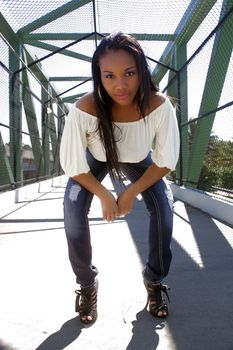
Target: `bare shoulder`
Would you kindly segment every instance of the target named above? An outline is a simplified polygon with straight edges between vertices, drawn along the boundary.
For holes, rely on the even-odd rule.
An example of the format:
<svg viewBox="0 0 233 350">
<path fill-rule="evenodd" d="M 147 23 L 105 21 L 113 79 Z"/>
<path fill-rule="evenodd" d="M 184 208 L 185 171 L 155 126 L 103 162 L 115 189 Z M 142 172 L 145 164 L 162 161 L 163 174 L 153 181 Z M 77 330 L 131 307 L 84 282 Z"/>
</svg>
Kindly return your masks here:
<svg viewBox="0 0 233 350">
<path fill-rule="evenodd" d="M 150 110 L 152 111 L 154 110 L 164 103 L 166 99 L 164 95 L 162 93 L 159 92 L 151 94 L 150 103 Z"/>
<path fill-rule="evenodd" d="M 77 108 L 85 112 L 94 116 L 96 116 L 96 110 L 94 101 L 93 92 L 89 92 L 81 97 L 75 104 Z"/>
</svg>

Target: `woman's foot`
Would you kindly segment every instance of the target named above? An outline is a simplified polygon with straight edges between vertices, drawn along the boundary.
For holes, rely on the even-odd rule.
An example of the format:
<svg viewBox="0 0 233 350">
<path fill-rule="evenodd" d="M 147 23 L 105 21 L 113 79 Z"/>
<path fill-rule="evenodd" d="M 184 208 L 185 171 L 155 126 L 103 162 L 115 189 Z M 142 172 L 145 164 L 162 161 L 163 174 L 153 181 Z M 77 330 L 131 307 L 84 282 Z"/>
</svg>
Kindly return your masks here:
<svg viewBox="0 0 233 350">
<path fill-rule="evenodd" d="M 80 290 L 76 290 L 77 297 L 76 298 L 75 311 L 79 313 L 80 321 L 85 324 L 91 324 L 95 322 L 97 318 L 97 299 L 98 285 L 98 281 L 95 281 L 94 285 L 90 287 L 84 287 L 86 288 L 81 287 Z"/>
<path fill-rule="evenodd" d="M 155 317 L 162 318 L 166 318 L 168 315 L 168 307 L 163 297 L 163 294 L 165 294 L 169 302 L 170 300 L 167 291 L 167 290 L 171 289 L 169 287 L 160 283 L 161 282 L 155 283 L 149 282 L 145 280 L 144 279 L 144 283 L 148 294 L 148 299 L 147 303 L 149 307 L 149 312 Z"/>
</svg>

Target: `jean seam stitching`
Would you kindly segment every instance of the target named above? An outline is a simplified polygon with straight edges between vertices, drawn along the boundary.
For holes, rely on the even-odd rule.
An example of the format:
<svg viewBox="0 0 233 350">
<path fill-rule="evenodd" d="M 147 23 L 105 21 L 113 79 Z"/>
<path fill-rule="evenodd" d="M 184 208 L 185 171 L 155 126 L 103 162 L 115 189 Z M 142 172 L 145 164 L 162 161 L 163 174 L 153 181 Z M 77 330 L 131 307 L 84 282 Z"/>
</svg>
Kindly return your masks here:
<svg viewBox="0 0 233 350">
<path fill-rule="evenodd" d="M 161 217 L 158 203 L 156 198 L 151 190 L 147 189 L 148 194 L 150 194 L 152 201 L 153 201 L 156 208 L 156 214 L 158 225 L 158 232 L 159 250 L 158 248 L 159 256 L 159 260 L 162 277 L 164 277 L 164 272 L 163 253 L 162 235 L 161 222 Z M 135 179 L 134 174 L 139 175 L 136 170 L 132 167 L 128 167 L 129 174 L 131 172 L 133 178 Z"/>
</svg>

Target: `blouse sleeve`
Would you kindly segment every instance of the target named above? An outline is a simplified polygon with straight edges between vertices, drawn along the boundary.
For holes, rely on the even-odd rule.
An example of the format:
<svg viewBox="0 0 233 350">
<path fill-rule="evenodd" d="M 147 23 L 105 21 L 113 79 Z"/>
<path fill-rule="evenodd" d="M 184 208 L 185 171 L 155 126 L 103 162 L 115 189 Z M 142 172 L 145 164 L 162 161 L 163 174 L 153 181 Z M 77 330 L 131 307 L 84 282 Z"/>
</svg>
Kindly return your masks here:
<svg viewBox="0 0 233 350">
<path fill-rule="evenodd" d="M 60 162 L 63 169 L 66 175 L 70 177 L 76 176 L 82 173 L 87 173 L 90 169 L 87 162 L 86 157 L 87 140 L 86 137 L 86 124 L 87 122 L 85 116 L 82 115 L 81 111 L 77 109 L 74 104 L 71 108 L 66 120 L 62 136 L 60 148 Z"/>
<path fill-rule="evenodd" d="M 152 160 L 157 166 L 162 167 L 166 167 L 171 170 L 175 169 L 179 156 L 180 139 L 176 115 L 175 110 L 170 102 L 167 98 L 159 116 L 156 124 L 155 137 L 155 148 L 152 154 Z"/>
</svg>

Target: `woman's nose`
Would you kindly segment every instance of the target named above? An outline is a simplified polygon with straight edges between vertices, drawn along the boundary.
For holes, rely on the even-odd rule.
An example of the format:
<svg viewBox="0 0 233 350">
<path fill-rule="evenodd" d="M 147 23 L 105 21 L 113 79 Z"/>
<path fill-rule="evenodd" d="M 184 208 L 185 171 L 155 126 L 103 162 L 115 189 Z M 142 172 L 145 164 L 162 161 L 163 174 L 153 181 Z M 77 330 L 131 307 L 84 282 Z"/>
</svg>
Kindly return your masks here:
<svg viewBox="0 0 233 350">
<path fill-rule="evenodd" d="M 123 78 L 119 78 L 118 80 L 117 78 L 116 85 L 116 89 L 121 90 L 121 89 L 125 89 L 127 87 L 127 83 L 125 79 Z"/>
</svg>

